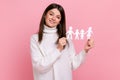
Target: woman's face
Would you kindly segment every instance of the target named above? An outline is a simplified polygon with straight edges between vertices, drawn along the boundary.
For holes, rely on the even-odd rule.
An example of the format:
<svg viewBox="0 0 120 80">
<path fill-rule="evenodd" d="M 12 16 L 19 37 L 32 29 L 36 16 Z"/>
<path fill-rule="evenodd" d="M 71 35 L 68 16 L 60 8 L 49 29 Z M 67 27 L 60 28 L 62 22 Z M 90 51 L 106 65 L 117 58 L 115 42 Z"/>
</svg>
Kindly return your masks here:
<svg viewBox="0 0 120 80">
<path fill-rule="evenodd" d="M 61 19 L 61 15 L 58 9 L 56 8 L 49 10 L 46 15 L 45 18 L 45 22 L 48 27 L 52 28 L 56 26 L 60 23 Z"/>
</svg>

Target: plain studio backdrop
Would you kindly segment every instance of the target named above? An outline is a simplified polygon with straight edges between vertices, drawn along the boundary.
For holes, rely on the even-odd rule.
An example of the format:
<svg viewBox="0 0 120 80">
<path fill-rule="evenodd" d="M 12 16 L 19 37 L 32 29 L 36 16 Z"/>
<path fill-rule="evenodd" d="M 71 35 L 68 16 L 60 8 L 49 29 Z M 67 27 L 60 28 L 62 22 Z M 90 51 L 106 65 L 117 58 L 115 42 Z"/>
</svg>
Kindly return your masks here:
<svg viewBox="0 0 120 80">
<path fill-rule="evenodd" d="M 73 80 L 120 80 L 120 27 L 120 1 L 118 0 L 0 0 L 0 80 L 33 80 L 32 66 L 31 62 L 30 51 L 30 36 L 38 31 L 40 19 L 45 8 L 51 3 L 57 3 L 61 4 L 64 8 L 66 13 L 67 27 L 72 26 L 73 30 L 80 29 L 78 30 L 83 29 L 86 31 L 89 26 L 92 26 L 94 35 L 92 35 L 95 41 L 95 45 L 93 49 L 88 53 L 85 61 L 77 70 L 73 71 Z M 76 52 L 79 52 L 83 47 L 86 41 L 86 39 L 82 40 L 73 40 L 75 46 Z"/>
</svg>

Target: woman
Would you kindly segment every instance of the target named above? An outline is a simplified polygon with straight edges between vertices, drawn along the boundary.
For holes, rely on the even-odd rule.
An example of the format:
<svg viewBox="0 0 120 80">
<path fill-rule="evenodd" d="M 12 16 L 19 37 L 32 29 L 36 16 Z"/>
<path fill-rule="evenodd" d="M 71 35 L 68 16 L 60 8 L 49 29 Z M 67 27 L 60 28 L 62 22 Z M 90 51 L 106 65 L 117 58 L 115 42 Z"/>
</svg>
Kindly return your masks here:
<svg viewBox="0 0 120 80">
<path fill-rule="evenodd" d="M 84 48 L 80 53 L 76 55 L 74 47 L 72 41 L 68 39 L 66 39 L 66 28 L 65 13 L 63 8 L 61 5 L 54 3 L 52 3 L 46 8 L 41 19 L 40 25 L 39 27 L 39 31 L 37 34 L 33 34 L 31 37 L 30 45 L 31 51 L 32 64 L 33 68 L 34 80 L 72 80 L 72 70 L 78 68 L 83 61 L 86 54 L 93 46 L 93 40 L 88 40 Z"/>
</svg>

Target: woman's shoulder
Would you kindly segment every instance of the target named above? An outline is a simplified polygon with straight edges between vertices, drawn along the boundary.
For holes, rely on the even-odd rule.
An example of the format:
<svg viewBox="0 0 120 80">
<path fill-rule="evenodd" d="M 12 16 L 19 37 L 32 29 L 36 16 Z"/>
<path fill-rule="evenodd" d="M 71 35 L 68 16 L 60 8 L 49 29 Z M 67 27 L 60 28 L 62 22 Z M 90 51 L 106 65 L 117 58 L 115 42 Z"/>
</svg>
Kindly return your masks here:
<svg viewBox="0 0 120 80">
<path fill-rule="evenodd" d="M 68 38 L 67 39 L 67 40 L 70 44 L 72 41 L 72 40 Z"/>
<path fill-rule="evenodd" d="M 69 45 L 73 44 L 73 41 L 71 39 L 67 39 L 67 41 Z"/>
<path fill-rule="evenodd" d="M 38 34 L 36 33 L 31 35 L 31 39 L 39 40 L 38 39 Z"/>
</svg>

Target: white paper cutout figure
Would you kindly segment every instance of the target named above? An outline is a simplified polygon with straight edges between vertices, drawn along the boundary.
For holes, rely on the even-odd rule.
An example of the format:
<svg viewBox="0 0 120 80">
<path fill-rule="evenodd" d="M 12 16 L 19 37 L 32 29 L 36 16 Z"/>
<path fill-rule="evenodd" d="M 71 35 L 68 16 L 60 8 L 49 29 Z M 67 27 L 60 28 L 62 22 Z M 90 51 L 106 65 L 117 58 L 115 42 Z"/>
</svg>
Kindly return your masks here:
<svg viewBox="0 0 120 80">
<path fill-rule="evenodd" d="M 72 29 L 72 26 L 70 26 L 69 29 L 66 34 L 67 34 L 67 38 L 72 39 L 74 38 L 72 36 L 74 33 Z"/>
<path fill-rule="evenodd" d="M 82 28 L 80 31 L 80 37 L 83 41 L 84 38 L 85 32 Z"/>
<path fill-rule="evenodd" d="M 91 35 L 93 34 L 92 27 L 89 27 L 86 33 L 87 33 L 86 37 L 87 35 L 87 39 L 90 39 Z"/>
<path fill-rule="evenodd" d="M 75 41 L 76 39 L 79 40 L 79 36 L 80 34 L 78 29 L 77 28 L 74 34 L 75 34 Z"/>
<path fill-rule="evenodd" d="M 71 25 L 69 28 L 69 29 L 66 34 L 67 35 L 67 39 L 70 38 L 68 39 L 73 39 L 73 35 L 75 35 L 75 40 L 79 40 L 79 39 L 83 40 L 85 35 L 86 35 L 87 39 L 90 39 L 93 33 L 91 25 L 89 28 L 88 26 L 88 29 L 85 33 L 84 29 L 81 29 L 79 33 L 79 29 L 76 29 L 75 34 L 72 29 L 73 29 Z"/>
</svg>

